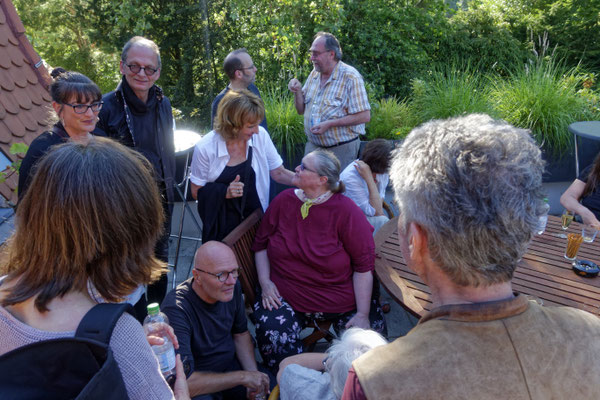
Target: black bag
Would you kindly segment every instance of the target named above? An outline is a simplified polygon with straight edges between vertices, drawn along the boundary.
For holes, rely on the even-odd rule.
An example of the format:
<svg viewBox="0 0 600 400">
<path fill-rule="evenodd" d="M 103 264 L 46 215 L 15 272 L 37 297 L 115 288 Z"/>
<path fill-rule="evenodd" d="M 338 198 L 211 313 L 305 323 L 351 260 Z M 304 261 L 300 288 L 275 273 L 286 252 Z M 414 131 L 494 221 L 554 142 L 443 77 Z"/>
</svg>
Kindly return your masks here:
<svg viewBox="0 0 600 400">
<path fill-rule="evenodd" d="M 19 348 L 0 356 L 0 399 L 23 400 L 28 399 L 61 400 L 68 399 L 87 400 L 128 399 L 126 388 L 118 366 L 108 345 L 116 322 L 125 311 L 132 313 L 132 307 L 128 304 L 97 304 L 84 317 L 78 327 L 74 338 L 64 338 L 37 342 Z"/>
</svg>

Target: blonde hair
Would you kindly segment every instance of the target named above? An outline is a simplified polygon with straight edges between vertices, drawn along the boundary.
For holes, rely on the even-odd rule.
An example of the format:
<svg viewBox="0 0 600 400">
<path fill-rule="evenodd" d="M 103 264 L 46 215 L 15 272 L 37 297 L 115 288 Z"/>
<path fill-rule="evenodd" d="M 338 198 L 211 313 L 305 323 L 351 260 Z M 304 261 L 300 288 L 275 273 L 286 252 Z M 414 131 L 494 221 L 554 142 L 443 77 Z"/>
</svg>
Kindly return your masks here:
<svg viewBox="0 0 600 400">
<path fill-rule="evenodd" d="M 223 137 L 226 141 L 236 139 L 239 132 L 245 124 L 254 122 L 259 123 L 264 117 L 265 112 L 263 102 L 259 97 L 248 90 L 243 90 L 237 91 L 229 90 L 219 103 L 216 116 L 214 122 L 214 130 Z"/>
</svg>

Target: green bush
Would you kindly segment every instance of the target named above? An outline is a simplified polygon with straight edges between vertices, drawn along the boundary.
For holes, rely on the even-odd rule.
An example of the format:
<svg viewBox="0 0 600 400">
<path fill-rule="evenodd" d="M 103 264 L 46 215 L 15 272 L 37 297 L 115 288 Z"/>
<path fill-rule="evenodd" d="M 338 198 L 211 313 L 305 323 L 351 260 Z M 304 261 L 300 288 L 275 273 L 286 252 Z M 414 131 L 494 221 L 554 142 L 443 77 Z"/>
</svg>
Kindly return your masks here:
<svg viewBox="0 0 600 400">
<path fill-rule="evenodd" d="M 576 121 L 593 118 L 593 112 L 585 97 L 577 93 L 581 81 L 572 70 L 567 69 L 563 64 L 552 59 L 540 58 L 511 73 L 508 79 L 492 81 L 492 89 L 490 97 L 493 102 L 499 117 L 516 126 L 523 128 L 531 129 L 533 135 L 539 143 L 555 154 L 562 154 L 568 150 L 572 142 L 572 137 L 568 130 L 568 125 Z"/>
<path fill-rule="evenodd" d="M 306 136 L 304 132 L 304 123 L 303 116 L 298 114 L 295 107 L 292 94 L 286 90 L 275 86 L 264 91 L 262 97 L 264 102 L 266 115 L 268 120 L 269 132 L 272 140 L 280 153 L 286 152 L 288 159 L 292 159 L 294 152 L 294 148 L 296 144 L 302 144 L 306 142 Z"/>
<path fill-rule="evenodd" d="M 443 119 L 465 114 L 478 113 L 494 114 L 493 109 L 489 101 L 486 88 L 480 74 L 472 71 L 468 65 L 462 68 L 452 66 L 435 69 L 424 79 L 412 80 L 412 105 L 421 123 L 432 119 Z"/>
<path fill-rule="evenodd" d="M 394 97 L 371 102 L 371 121 L 366 125 L 367 139 L 370 140 L 377 138 L 390 139 L 400 139 L 404 137 L 419 123 L 410 104 L 406 100 L 400 101 Z"/>
</svg>

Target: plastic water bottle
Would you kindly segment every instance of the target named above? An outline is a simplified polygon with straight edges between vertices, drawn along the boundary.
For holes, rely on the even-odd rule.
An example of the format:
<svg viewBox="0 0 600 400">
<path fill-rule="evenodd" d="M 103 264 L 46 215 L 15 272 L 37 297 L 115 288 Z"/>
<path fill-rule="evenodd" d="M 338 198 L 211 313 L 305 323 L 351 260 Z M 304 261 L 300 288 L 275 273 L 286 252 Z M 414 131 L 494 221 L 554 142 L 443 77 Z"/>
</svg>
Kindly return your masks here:
<svg viewBox="0 0 600 400">
<path fill-rule="evenodd" d="M 147 306 L 148 315 L 144 320 L 143 326 L 147 336 L 150 334 L 153 336 L 162 337 L 165 342 L 161 345 L 153 345 L 152 348 L 159 363 L 161 371 L 165 379 L 175 375 L 176 371 L 175 370 L 176 358 L 173 344 L 165 331 L 165 326 L 168 325 L 168 317 L 160 311 L 158 303 L 152 303 Z"/>
<path fill-rule="evenodd" d="M 535 232 L 538 235 L 542 235 L 545 231 L 548 219 L 548 214 L 550 207 L 548 203 L 548 198 L 544 198 L 543 212 L 542 214 L 539 218 L 538 225 Z"/>
</svg>

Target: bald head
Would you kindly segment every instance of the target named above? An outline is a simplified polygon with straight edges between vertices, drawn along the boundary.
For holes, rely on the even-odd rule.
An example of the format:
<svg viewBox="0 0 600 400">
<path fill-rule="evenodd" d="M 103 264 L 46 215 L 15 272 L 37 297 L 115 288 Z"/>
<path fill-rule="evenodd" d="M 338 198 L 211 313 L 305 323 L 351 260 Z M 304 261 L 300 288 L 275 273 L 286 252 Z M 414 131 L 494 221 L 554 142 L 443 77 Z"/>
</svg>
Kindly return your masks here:
<svg viewBox="0 0 600 400">
<path fill-rule="evenodd" d="M 201 246 L 196 253 L 194 262 L 195 266 L 213 272 L 211 267 L 222 264 L 227 264 L 233 267 L 237 267 L 237 262 L 234 254 L 230 247 L 220 242 L 214 241 L 209 241 Z"/>
</svg>

